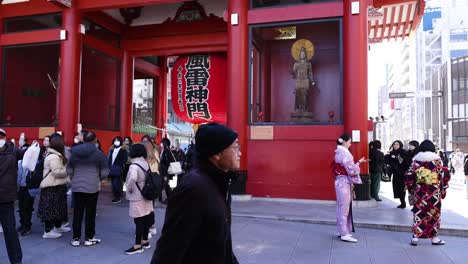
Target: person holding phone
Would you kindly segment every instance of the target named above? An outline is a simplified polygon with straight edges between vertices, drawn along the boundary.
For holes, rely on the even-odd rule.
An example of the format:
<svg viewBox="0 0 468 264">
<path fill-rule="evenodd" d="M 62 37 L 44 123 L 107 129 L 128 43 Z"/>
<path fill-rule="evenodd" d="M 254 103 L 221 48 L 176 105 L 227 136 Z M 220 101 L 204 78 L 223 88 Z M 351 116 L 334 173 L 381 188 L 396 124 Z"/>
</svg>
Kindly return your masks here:
<svg viewBox="0 0 468 264">
<path fill-rule="evenodd" d="M 353 185 L 362 183 L 360 176 L 360 169 L 359 164 L 367 161 L 363 156 L 356 164 L 352 155 L 349 150 L 351 143 L 351 137 L 345 133 L 337 139 L 337 148 L 335 151 L 335 156 L 332 165 L 332 170 L 335 177 L 336 205 L 336 214 L 338 235 L 342 241 L 356 243 L 359 241 L 351 235 L 351 231 L 354 231 L 352 213 Z"/>
</svg>

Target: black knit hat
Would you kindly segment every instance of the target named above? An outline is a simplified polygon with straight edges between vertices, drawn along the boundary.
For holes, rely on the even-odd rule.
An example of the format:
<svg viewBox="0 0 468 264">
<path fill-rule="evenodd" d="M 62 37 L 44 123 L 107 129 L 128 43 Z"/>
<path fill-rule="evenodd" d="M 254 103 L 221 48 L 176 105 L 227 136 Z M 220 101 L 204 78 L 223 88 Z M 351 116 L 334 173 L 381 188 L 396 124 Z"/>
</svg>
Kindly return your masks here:
<svg viewBox="0 0 468 264">
<path fill-rule="evenodd" d="M 420 146 L 419 142 L 415 140 L 413 140 L 409 142 L 409 145 L 411 145 L 417 148 Z"/>
<path fill-rule="evenodd" d="M 195 144 L 196 150 L 200 158 L 205 159 L 210 157 L 215 154 L 219 153 L 231 145 L 238 137 L 238 133 L 231 129 L 221 124 L 215 123 L 208 123 L 210 124 L 201 125 L 198 129 L 195 138 L 196 143 Z"/>
<path fill-rule="evenodd" d="M 419 146 L 420 151 L 423 152 L 427 152 L 427 151 L 431 152 L 435 152 L 435 145 L 429 140 L 424 140 Z"/>
</svg>

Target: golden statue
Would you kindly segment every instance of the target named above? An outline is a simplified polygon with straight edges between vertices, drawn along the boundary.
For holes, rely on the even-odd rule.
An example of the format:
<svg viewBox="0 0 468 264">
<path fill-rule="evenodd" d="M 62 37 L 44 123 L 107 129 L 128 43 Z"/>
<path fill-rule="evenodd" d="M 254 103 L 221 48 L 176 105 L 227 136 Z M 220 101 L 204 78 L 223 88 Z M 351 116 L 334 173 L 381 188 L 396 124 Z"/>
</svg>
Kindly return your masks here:
<svg viewBox="0 0 468 264">
<path fill-rule="evenodd" d="M 295 94 L 295 104 L 294 109 L 295 111 L 292 116 L 295 121 L 310 121 L 309 119 L 314 115 L 309 112 L 309 108 L 308 104 L 309 98 L 309 91 L 311 87 L 315 85 L 313 78 L 313 74 L 312 67 L 310 61 L 314 54 L 314 47 L 311 41 L 304 39 L 300 39 L 295 42 L 292 47 L 291 50 L 292 55 L 296 62 L 294 63 L 293 70 L 293 77 L 296 81 Z"/>
<path fill-rule="evenodd" d="M 296 81 L 295 94 L 295 111 L 301 112 L 308 111 L 308 96 L 311 85 L 314 85 L 312 67 L 310 61 L 314 54 L 314 47 L 311 41 L 304 39 L 300 39 L 293 44 L 291 51 L 292 55 L 296 62 L 294 63 L 293 70 L 293 77 Z"/>
</svg>

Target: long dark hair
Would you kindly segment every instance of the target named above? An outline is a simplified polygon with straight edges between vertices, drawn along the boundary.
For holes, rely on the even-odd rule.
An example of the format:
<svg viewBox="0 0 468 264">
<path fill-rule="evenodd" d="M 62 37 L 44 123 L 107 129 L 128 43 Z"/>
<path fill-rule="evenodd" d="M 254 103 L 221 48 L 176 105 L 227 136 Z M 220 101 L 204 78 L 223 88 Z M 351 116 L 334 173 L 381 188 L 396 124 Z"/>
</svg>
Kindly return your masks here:
<svg viewBox="0 0 468 264">
<path fill-rule="evenodd" d="M 58 152 L 62 155 L 62 161 L 64 165 L 67 163 L 67 160 L 65 156 L 65 148 L 64 141 L 63 137 L 59 134 L 57 133 L 55 133 L 50 136 L 50 144 L 49 148 L 53 149 Z"/>
<path fill-rule="evenodd" d="M 392 144 L 390 148 L 391 151 L 399 151 L 397 152 L 401 151 L 404 151 L 404 146 L 402 142 L 402 141 L 399 140 L 395 140 Z M 393 146 L 395 143 L 399 143 L 399 147 L 400 146 L 398 150 L 394 150 Z"/>
</svg>

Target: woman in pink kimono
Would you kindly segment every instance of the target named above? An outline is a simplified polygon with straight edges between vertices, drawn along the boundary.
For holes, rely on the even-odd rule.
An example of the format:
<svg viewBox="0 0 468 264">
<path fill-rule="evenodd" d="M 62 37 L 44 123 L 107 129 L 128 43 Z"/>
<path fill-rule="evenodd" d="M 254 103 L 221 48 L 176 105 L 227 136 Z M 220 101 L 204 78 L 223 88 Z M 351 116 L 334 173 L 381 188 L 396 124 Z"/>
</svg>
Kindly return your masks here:
<svg viewBox="0 0 468 264">
<path fill-rule="evenodd" d="M 351 205 L 352 207 L 353 189 L 353 184 L 357 184 L 361 183 L 359 164 L 366 161 L 363 156 L 357 163 L 354 163 L 352 154 L 348 150 L 351 145 L 351 139 L 349 135 L 343 134 L 337 141 L 337 148 L 335 151 L 335 157 L 332 166 L 333 173 L 335 177 L 336 205 L 337 203 L 336 212 L 338 234 L 343 241 L 356 243 L 358 240 L 352 237 L 351 231 L 353 231 L 352 214 Z"/>
</svg>

